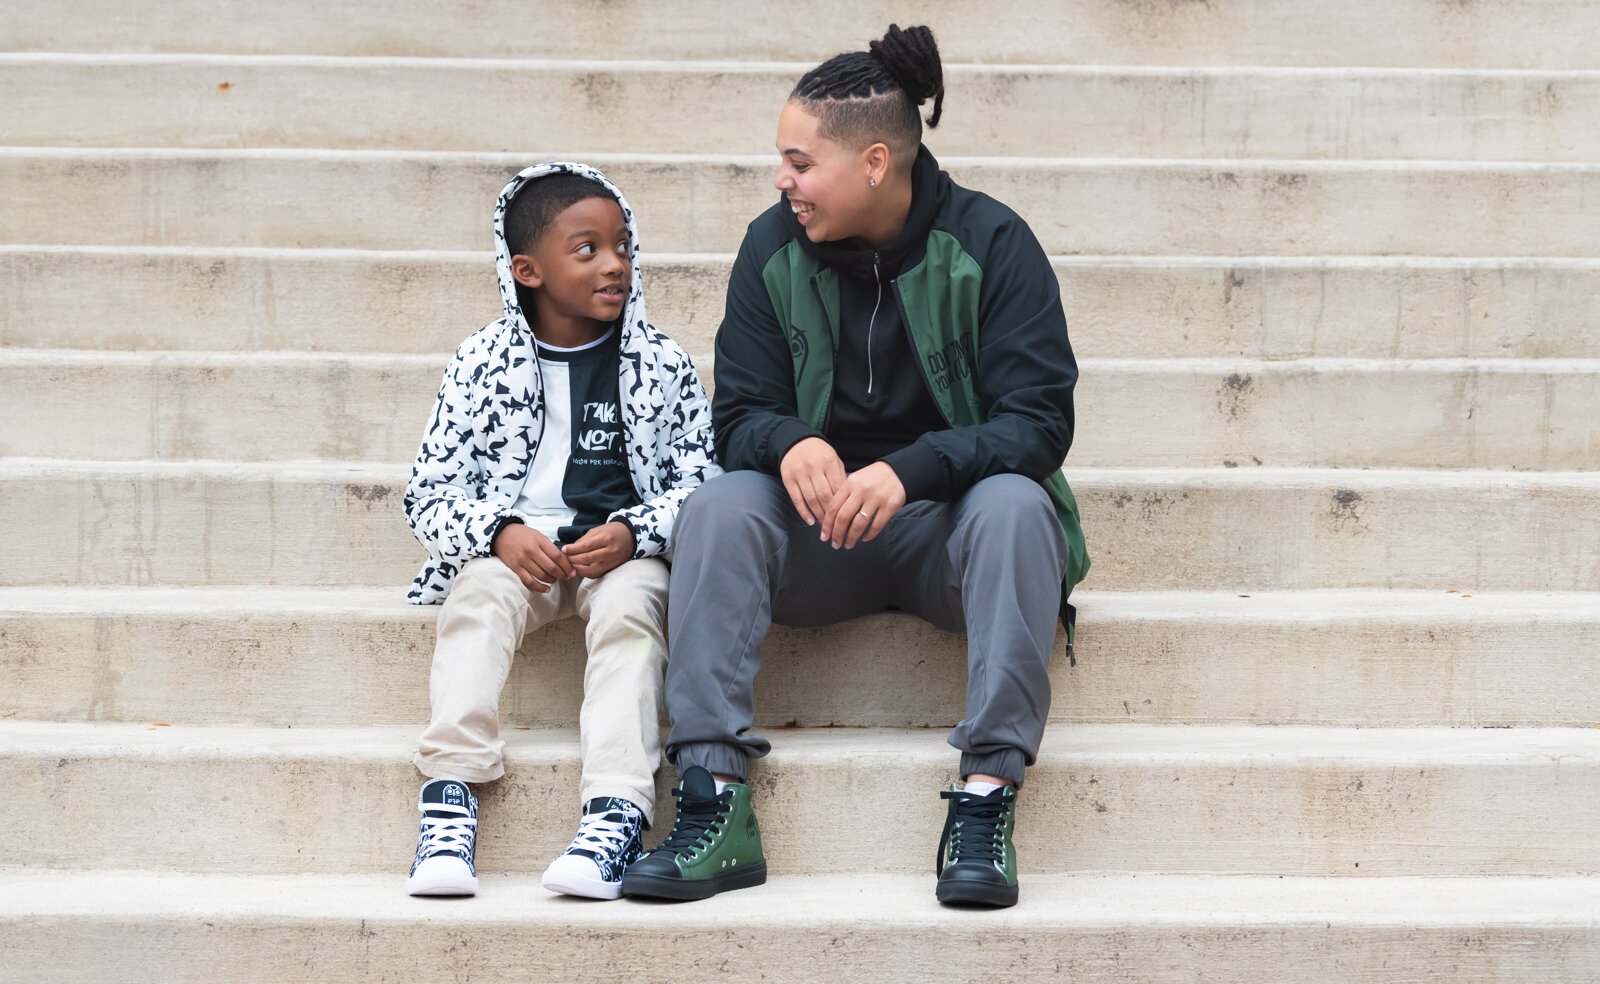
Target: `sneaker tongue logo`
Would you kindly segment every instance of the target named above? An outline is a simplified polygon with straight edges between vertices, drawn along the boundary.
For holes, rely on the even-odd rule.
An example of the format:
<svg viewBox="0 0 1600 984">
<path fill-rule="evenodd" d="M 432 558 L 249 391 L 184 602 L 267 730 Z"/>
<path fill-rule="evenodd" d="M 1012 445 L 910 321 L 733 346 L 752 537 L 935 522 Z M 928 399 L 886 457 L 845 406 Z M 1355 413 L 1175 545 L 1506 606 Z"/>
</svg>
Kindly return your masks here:
<svg viewBox="0 0 1600 984">
<path fill-rule="evenodd" d="M 445 787 L 443 791 L 443 800 L 446 805 L 464 806 L 464 792 L 461 786 L 453 784 Z"/>
</svg>

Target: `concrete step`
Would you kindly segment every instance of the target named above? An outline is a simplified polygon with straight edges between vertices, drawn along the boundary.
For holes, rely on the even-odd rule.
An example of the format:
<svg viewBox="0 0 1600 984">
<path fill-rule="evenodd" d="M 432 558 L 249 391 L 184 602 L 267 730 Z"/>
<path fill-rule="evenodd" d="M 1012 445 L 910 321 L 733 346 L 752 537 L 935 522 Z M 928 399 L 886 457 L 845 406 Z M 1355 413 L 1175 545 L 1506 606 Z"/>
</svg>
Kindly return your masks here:
<svg viewBox="0 0 1600 984">
<path fill-rule="evenodd" d="M 1056 256 L 1074 346 L 1083 357 L 1588 358 L 1600 349 L 1600 259 L 1327 257 L 1285 258 Z M 394 353 L 449 352 L 472 329 L 499 316 L 500 306 L 490 253 L 131 247 L 0 246 L 0 345 L 33 348 L 283 350 Z M 722 315 L 730 255 L 649 253 L 643 263 L 652 318 L 693 352 L 708 353 Z"/>
<path fill-rule="evenodd" d="M 1070 669 L 1058 642 L 1052 669 L 1052 723 L 1542 726 L 1600 727 L 1600 595 L 1421 591 L 1137 592 L 1082 591 L 1073 596 L 1079 610 L 1078 666 Z M 419 724 L 428 718 L 427 678 L 438 608 L 406 605 L 397 589 L 300 590 L 251 588 L 228 590 L 0 589 L 0 691 L 10 695 L 6 715 L 26 719 L 312 726 Z M 964 716 L 965 641 L 907 615 L 884 614 L 821 630 L 773 628 L 758 681 L 756 708 L 761 726 L 951 727 Z M 576 727 L 585 649 L 579 623 L 568 619 L 531 634 L 522 647 L 500 707 L 507 727 Z"/>
<path fill-rule="evenodd" d="M 1025 217 L 1047 252 L 1070 254 L 1244 255 L 1405 254 L 1481 256 L 1588 256 L 1600 235 L 1600 211 L 1588 206 L 1588 189 L 1600 179 L 1600 165 L 1216 160 L 1201 161 L 950 158 L 943 162 L 957 180 L 994 195 Z M 0 204 L 0 226 L 12 244 L 169 245 L 462 249 L 488 248 L 493 197 L 508 176 L 549 151 L 513 155 L 283 150 L 217 151 L 0 148 L 0 183 L 10 192 Z M 646 251 L 734 251 L 749 220 L 775 201 L 772 156 L 608 155 L 582 155 L 614 178 L 636 208 Z"/>
<path fill-rule="evenodd" d="M 1240 590 L 1368 587 L 1477 590 L 1600 591 L 1600 474 L 1544 473 L 1241 469 L 1068 469 L 1084 515 L 1095 565 L 1088 586 L 1102 590 Z M 85 462 L 0 459 L 0 577 L 0 586 L 404 586 L 424 559 L 401 518 L 404 468 L 334 463 Z"/>
<path fill-rule="evenodd" d="M 1071 456 L 1078 467 L 1201 467 L 1221 465 L 1563 469 L 1600 468 L 1600 360 L 1302 360 L 1290 362 L 1223 360 L 1084 359 L 1076 397 L 1081 430 Z M 0 456 L 141 459 L 338 459 L 410 465 L 448 356 L 89 352 L 73 350 L 0 350 L 0 417 L 24 424 L 0 435 Z M 710 352 L 695 352 L 708 386 L 712 384 Z M 261 414 L 269 414 L 277 426 L 261 428 Z"/>
<path fill-rule="evenodd" d="M 1009 17 L 956 0 L 850 2 L 835 0 L 764 10 L 759 18 L 734 0 L 693 0 L 668 7 L 636 1 L 608 7 L 603 29 L 593 31 L 594 8 L 574 0 L 548 0 L 540 5 L 540 25 L 562 25 L 562 29 L 492 30 L 485 26 L 519 23 L 527 9 L 509 0 L 482 0 L 461 8 L 418 0 L 396 0 L 380 9 L 329 6 L 308 0 L 260 0 L 221 19 L 207 0 L 181 0 L 155 5 L 127 0 L 33 0 L 0 9 L 0 48 L 17 51 L 214 52 L 629 59 L 772 58 L 815 64 L 838 51 L 861 50 L 891 22 L 931 24 L 946 62 L 1343 65 L 1600 68 L 1600 18 L 1585 0 L 1442 2 L 1438 0 L 1355 0 L 1335 5 L 1292 0 L 1234 0 L 1228 3 L 1130 3 L 1125 0 L 1064 0 Z"/>
<path fill-rule="evenodd" d="M 0 139 L 11 145 L 95 147 L 292 147 L 509 152 L 531 145 L 588 152 L 762 153 L 771 151 L 776 114 L 808 63 L 698 61 L 601 62 L 173 55 L 0 55 L 0 87 L 10 95 L 0 114 Z M 1504 72 L 1373 69 L 1163 68 L 951 65 L 947 71 L 946 121 L 926 138 L 936 155 L 1092 157 L 1219 157 L 1591 161 L 1600 155 L 1600 130 L 1589 125 L 1588 107 L 1600 100 L 1600 72 Z M 506 92 L 539 93 L 507 118 Z M 674 106 L 672 113 L 640 113 L 645 106 Z"/>
<path fill-rule="evenodd" d="M 476 975 L 508 979 L 526 976 L 530 967 L 559 967 L 565 980 L 625 978 L 643 984 L 676 984 L 690 977 L 782 973 L 786 978 L 851 983 L 990 979 L 1125 984 L 1202 980 L 1214 984 L 1291 980 L 1313 984 L 1392 984 L 1397 981 L 1448 980 L 1462 984 L 1587 984 L 1600 957 L 1600 878 L 1312 878 L 1025 874 L 1020 906 L 983 914 L 943 908 L 933 900 L 931 876 L 771 876 L 767 885 L 685 906 L 632 901 L 590 906 L 547 894 L 529 877 L 485 875 L 476 899 L 445 902 L 405 897 L 397 875 L 251 876 L 73 872 L 14 867 L 0 874 L 0 953 L 32 983 L 160 980 L 183 984 L 300 984 L 308 966 L 323 980 L 446 980 L 461 972 L 465 952 Z"/>
<path fill-rule="evenodd" d="M 1026 872 L 1088 871 L 1312 875 L 1572 875 L 1600 871 L 1600 734 L 1592 729 L 1479 729 L 1219 728 L 1114 725 L 1051 728 L 1023 793 L 1016 839 Z M 416 830 L 415 728 L 240 728 L 10 721 L 0 725 L 0 753 L 15 796 L 31 808 L 13 815 L 10 828 L 39 866 L 265 873 L 401 872 L 411 859 Z M 769 866 L 777 874 L 833 873 L 843 858 L 869 873 L 918 874 L 928 869 L 945 813 L 937 792 L 956 772 L 958 757 L 941 730 L 848 729 L 769 730 L 775 750 L 751 773 Z M 576 732 L 520 731 L 507 736 L 507 778 L 480 787 L 479 863 L 487 871 L 537 872 L 570 841 L 578 812 Z M 656 841 L 670 824 L 669 769 L 660 772 Z M 880 836 L 865 845 L 859 819 L 842 806 L 844 793 L 869 813 Z M 899 843 L 880 837 L 888 825 L 909 835 Z"/>
</svg>

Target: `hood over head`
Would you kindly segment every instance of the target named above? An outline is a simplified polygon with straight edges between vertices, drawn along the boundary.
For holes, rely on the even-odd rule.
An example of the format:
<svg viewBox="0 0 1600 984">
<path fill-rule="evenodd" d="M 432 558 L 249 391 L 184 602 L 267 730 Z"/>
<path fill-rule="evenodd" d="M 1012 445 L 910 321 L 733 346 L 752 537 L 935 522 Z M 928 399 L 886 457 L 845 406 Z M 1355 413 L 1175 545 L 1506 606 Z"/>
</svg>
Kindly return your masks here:
<svg viewBox="0 0 1600 984">
<path fill-rule="evenodd" d="M 495 208 L 493 220 L 497 275 L 507 322 L 532 336 L 532 332 L 519 301 L 516 282 L 511 271 L 511 253 L 505 236 L 505 218 L 511 200 L 532 181 L 558 174 L 571 173 L 590 179 L 604 187 L 615 199 L 622 211 L 629 237 L 630 281 L 628 297 L 621 314 L 622 332 L 625 339 L 649 322 L 643 298 L 637 227 L 633 211 L 618 188 L 597 169 L 581 163 L 557 161 L 530 166 L 517 174 L 502 188 Z"/>
</svg>

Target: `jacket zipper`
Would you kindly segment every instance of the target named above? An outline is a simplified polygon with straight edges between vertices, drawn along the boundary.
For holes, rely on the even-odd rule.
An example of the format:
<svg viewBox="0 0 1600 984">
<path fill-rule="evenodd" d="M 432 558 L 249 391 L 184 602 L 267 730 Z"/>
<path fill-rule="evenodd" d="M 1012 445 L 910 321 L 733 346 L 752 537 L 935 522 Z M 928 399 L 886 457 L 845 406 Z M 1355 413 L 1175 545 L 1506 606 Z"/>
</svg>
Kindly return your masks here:
<svg viewBox="0 0 1600 984">
<path fill-rule="evenodd" d="M 881 305 L 882 291 L 882 285 L 880 269 L 880 254 L 875 250 L 873 256 L 875 280 L 877 287 L 877 293 L 874 309 L 869 322 L 869 329 L 867 342 L 869 374 L 869 382 L 867 392 L 869 397 L 873 395 L 874 389 L 873 338 L 876 316 Z"/>
</svg>

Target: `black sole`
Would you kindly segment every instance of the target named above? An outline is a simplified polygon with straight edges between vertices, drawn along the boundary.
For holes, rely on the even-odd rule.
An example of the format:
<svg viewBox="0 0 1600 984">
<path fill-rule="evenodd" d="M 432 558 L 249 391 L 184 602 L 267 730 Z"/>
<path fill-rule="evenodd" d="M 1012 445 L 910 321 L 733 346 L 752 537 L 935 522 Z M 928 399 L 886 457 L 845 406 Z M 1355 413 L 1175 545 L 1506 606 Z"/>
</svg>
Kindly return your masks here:
<svg viewBox="0 0 1600 984">
<path fill-rule="evenodd" d="M 952 905 L 997 908 L 1014 906 L 1019 900 L 1019 885 L 998 885 L 969 881 L 939 881 L 936 887 L 936 898 L 941 903 Z"/>
<path fill-rule="evenodd" d="M 684 879 L 629 872 L 624 873 L 622 884 L 622 896 L 657 898 L 683 901 L 700 900 L 728 891 L 758 886 L 766 882 L 766 866 L 764 862 L 750 867 L 705 879 Z"/>
</svg>

